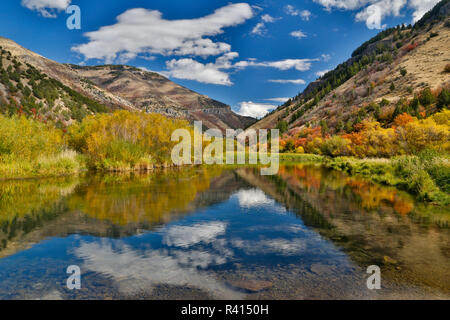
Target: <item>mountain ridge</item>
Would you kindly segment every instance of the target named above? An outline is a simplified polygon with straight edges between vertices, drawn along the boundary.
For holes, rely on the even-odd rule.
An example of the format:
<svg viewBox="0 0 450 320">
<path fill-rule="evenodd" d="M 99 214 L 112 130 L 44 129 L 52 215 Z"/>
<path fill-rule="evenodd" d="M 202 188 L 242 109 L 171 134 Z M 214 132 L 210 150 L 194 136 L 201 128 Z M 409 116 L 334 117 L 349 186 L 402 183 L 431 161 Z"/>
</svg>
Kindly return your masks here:
<svg viewBox="0 0 450 320">
<path fill-rule="evenodd" d="M 43 118 L 56 121 L 64 125 L 69 125 L 75 120 L 79 120 L 89 114 L 123 109 L 133 111 L 161 113 L 170 117 L 181 118 L 191 121 L 203 121 L 204 127 L 224 130 L 230 127 L 234 129 L 247 127 L 255 121 L 253 118 L 241 116 L 234 113 L 229 106 L 177 84 L 159 74 L 145 71 L 135 67 L 120 65 L 88 66 L 80 66 L 55 62 L 21 46 L 9 38 L 0 37 L 0 47 L 2 63 L 2 76 L 0 104 L 12 114 L 15 108 L 19 112 L 40 114 Z M 52 91 L 56 97 L 49 102 L 46 98 L 34 95 L 39 86 L 45 86 L 46 91 Z M 81 100 L 87 100 L 91 103 L 100 105 L 99 109 L 91 108 Z M 67 96 L 78 94 L 83 96 L 70 101 L 66 101 Z M 25 96 L 22 91 L 26 88 L 33 93 Z M 30 79 L 28 75 L 36 73 Z M 42 85 L 42 78 L 46 82 Z"/>
<path fill-rule="evenodd" d="M 370 115 L 379 120 L 376 114 L 383 114 L 386 125 L 392 123 L 394 116 L 399 113 L 398 103 L 417 98 L 421 91 L 427 88 L 437 90 L 450 87 L 450 80 L 445 69 L 450 60 L 450 23 L 448 19 L 450 12 L 450 0 L 443 0 L 413 26 L 399 26 L 385 30 L 363 44 L 355 50 L 350 58 L 307 86 L 304 91 L 273 111 L 250 127 L 254 129 L 278 127 L 293 134 L 302 128 L 323 125 L 335 133 L 342 131 L 344 125 L 354 126 Z M 419 111 L 433 113 L 434 109 Z M 376 110 L 370 110 L 377 104 Z"/>
</svg>

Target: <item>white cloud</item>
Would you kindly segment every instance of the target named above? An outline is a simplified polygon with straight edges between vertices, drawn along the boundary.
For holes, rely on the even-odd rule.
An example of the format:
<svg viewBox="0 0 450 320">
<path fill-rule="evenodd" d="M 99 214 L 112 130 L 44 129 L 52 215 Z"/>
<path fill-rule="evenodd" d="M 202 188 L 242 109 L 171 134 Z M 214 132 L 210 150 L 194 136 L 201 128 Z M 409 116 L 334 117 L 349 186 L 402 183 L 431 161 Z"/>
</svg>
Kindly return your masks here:
<svg viewBox="0 0 450 320">
<path fill-rule="evenodd" d="M 186 248 L 193 246 L 200 243 L 208 244 L 215 240 L 220 235 L 225 235 L 227 224 L 223 222 L 214 221 L 216 222 L 201 223 L 188 226 L 176 226 L 168 228 L 164 236 L 163 243 L 169 246 L 172 246 Z"/>
<path fill-rule="evenodd" d="M 257 254 L 276 254 L 286 256 L 297 255 L 305 251 L 307 247 L 307 240 L 296 238 L 291 240 L 285 239 L 279 238 L 281 239 L 262 239 L 257 241 L 237 239 L 232 240 L 232 245 L 244 251 L 248 254 L 256 255 Z"/>
<path fill-rule="evenodd" d="M 291 5 L 286 5 L 285 8 L 286 13 L 290 15 L 294 16 L 298 15 L 298 11 Z"/>
<path fill-rule="evenodd" d="M 226 85 L 228 86 L 233 84 L 230 79 L 229 74 L 220 70 L 220 66 L 214 63 L 203 64 L 190 58 L 187 58 L 178 60 L 174 59 L 166 62 L 166 64 L 168 71 L 164 73 L 169 77 L 173 77 L 179 79 L 194 80 L 202 83 L 222 85 Z"/>
<path fill-rule="evenodd" d="M 224 85 L 228 86 L 233 84 L 226 70 L 233 69 L 244 69 L 248 67 L 267 67 L 285 71 L 291 69 L 295 69 L 299 71 L 306 71 L 310 70 L 313 61 L 319 61 L 319 59 L 289 59 L 277 61 L 265 62 L 260 62 L 255 59 L 250 59 L 237 62 L 233 64 L 231 61 L 239 56 L 237 52 L 230 52 L 218 57 L 214 63 L 210 63 L 204 64 L 191 58 L 175 59 L 166 62 L 167 71 L 161 73 L 166 76 L 179 79 L 194 80 L 202 83 Z M 274 80 L 270 82 L 304 84 L 304 81 L 300 79 L 294 80 Z"/>
<path fill-rule="evenodd" d="M 311 16 L 311 12 L 307 10 L 303 10 L 302 12 L 301 10 L 300 17 L 305 21 L 309 21 Z"/>
<path fill-rule="evenodd" d="M 385 17 L 390 15 L 399 16 L 400 14 L 400 9 L 406 4 L 407 0 L 382 0 L 374 3 L 370 5 L 356 15 L 356 21 L 366 21 L 366 26 L 370 29 L 381 29 L 386 27 L 386 25 L 382 25 L 382 21 Z"/>
<path fill-rule="evenodd" d="M 230 79 L 229 74 L 223 71 L 229 69 L 236 67 L 230 62 L 240 55 L 236 52 L 229 52 L 217 58 L 215 62 L 204 64 L 190 58 L 178 59 L 180 60 L 173 59 L 166 62 L 167 71 L 162 73 L 166 76 L 179 79 L 194 80 L 202 83 L 222 85 L 226 85 L 228 86 L 233 84 Z"/>
<path fill-rule="evenodd" d="M 318 61 L 318 59 L 286 59 L 284 60 L 268 62 L 258 62 L 254 60 L 250 60 L 237 62 L 234 66 L 238 68 L 243 68 L 252 66 L 257 67 L 268 67 L 275 68 L 279 70 L 283 70 L 283 71 L 291 69 L 295 69 L 299 71 L 308 71 L 311 67 L 312 61 Z"/>
<path fill-rule="evenodd" d="M 253 28 L 251 32 L 252 34 L 261 35 L 264 33 L 265 29 L 265 24 L 262 22 L 259 23 Z"/>
<path fill-rule="evenodd" d="M 308 10 L 299 10 L 292 6 L 293 5 L 288 5 L 286 6 L 285 7 L 285 12 L 290 15 L 293 16 L 299 16 L 302 20 L 307 21 L 309 21 L 311 16 L 311 12 Z"/>
<path fill-rule="evenodd" d="M 74 51 L 83 55 L 87 59 L 103 59 L 109 64 L 125 53 L 131 56 L 140 54 L 185 55 L 203 56 L 203 57 L 219 55 L 231 51 L 231 46 L 226 43 L 212 41 L 209 37 L 224 33 L 224 28 L 238 25 L 253 17 L 253 10 L 247 3 L 239 3 L 228 5 L 216 10 L 210 15 L 194 19 L 170 20 L 164 19 L 159 11 L 140 8 L 132 9 L 126 11 L 117 17 L 117 23 L 109 26 L 105 26 L 96 31 L 86 33 L 85 36 L 89 38 L 89 42 L 73 47 Z"/>
<path fill-rule="evenodd" d="M 102 241 L 98 243 L 83 243 L 74 250 L 76 256 L 84 261 L 82 269 L 87 270 L 101 274 L 113 281 L 121 293 L 127 295 L 136 295 L 136 293 L 144 291 L 151 294 L 154 288 L 160 285 L 187 287 L 194 287 L 208 293 L 216 299 L 243 299 L 245 295 L 240 292 L 232 289 L 216 279 L 213 273 L 203 270 L 211 266 L 223 264 L 227 261 L 227 255 L 217 250 L 215 252 L 194 250 L 187 252 L 183 250 L 161 250 L 149 248 L 139 251 L 121 242 L 116 242 L 114 246 L 109 242 Z"/>
<path fill-rule="evenodd" d="M 311 65 L 311 61 L 315 61 L 316 60 L 308 59 L 285 59 L 287 60 L 283 60 L 274 62 L 267 63 L 266 62 L 267 66 L 275 68 L 282 70 L 288 70 L 294 68 L 299 71 L 307 71 L 310 69 Z"/>
<path fill-rule="evenodd" d="M 248 208 L 266 206 L 271 206 L 275 205 L 275 201 L 266 196 L 266 194 L 262 191 L 258 189 L 252 189 L 250 190 L 241 190 L 235 194 L 238 200 L 240 206 L 244 208 Z"/>
<path fill-rule="evenodd" d="M 324 71 L 319 71 L 314 74 L 318 77 L 321 77 L 330 71 L 331 70 L 322 70 Z"/>
<path fill-rule="evenodd" d="M 328 10 L 335 8 L 347 10 L 354 10 L 360 8 L 365 5 L 374 1 L 370 0 L 312 0 L 315 2 L 320 4 L 326 8 Z"/>
<path fill-rule="evenodd" d="M 326 10 L 338 9 L 349 10 L 357 10 L 362 9 L 356 15 L 356 20 L 365 22 L 368 28 L 373 29 L 380 29 L 386 27 L 382 23 L 383 19 L 388 16 L 399 16 L 401 9 L 407 5 L 415 10 L 413 13 L 413 22 L 417 21 L 430 9 L 440 1 L 438 0 L 312 0 L 315 2 L 320 4 L 325 7 Z"/>
<path fill-rule="evenodd" d="M 289 100 L 291 98 L 285 97 L 281 97 L 279 98 L 275 98 L 263 99 L 266 101 L 270 101 L 283 103 Z"/>
<path fill-rule="evenodd" d="M 277 20 L 273 17 L 267 14 L 264 14 L 261 18 L 263 22 L 270 23 L 272 23 L 276 21 Z"/>
<path fill-rule="evenodd" d="M 296 30 L 298 31 L 294 31 L 289 34 L 294 37 L 300 39 L 305 38 L 308 36 L 305 33 L 300 30 Z"/>
<path fill-rule="evenodd" d="M 434 7 L 440 0 L 410 0 L 409 2 L 409 6 L 415 10 L 413 14 L 413 21 L 414 23 L 421 19 L 425 13 L 426 13 Z"/>
<path fill-rule="evenodd" d="M 38 11 L 43 17 L 50 18 L 56 18 L 56 12 L 65 10 L 70 4 L 72 0 L 22 0 L 21 5 L 31 10 Z"/>
<path fill-rule="evenodd" d="M 247 102 L 241 102 L 240 104 L 240 108 L 236 113 L 241 115 L 243 116 L 247 116 L 255 118 L 261 118 L 263 117 L 272 110 L 276 108 L 277 106 L 269 104 L 254 103 L 254 102 L 249 101 Z"/>
<path fill-rule="evenodd" d="M 267 31 L 266 26 L 267 23 L 273 23 L 278 19 L 271 16 L 267 14 L 264 14 L 261 18 L 261 22 L 257 23 L 253 29 L 252 28 L 251 34 L 260 35 L 260 36 L 264 35 Z"/>
<path fill-rule="evenodd" d="M 328 54 L 322 54 L 321 57 L 323 60 L 324 61 L 326 62 L 330 60 L 331 58 L 332 57 Z"/>
<path fill-rule="evenodd" d="M 273 83 L 288 84 L 304 84 L 306 83 L 305 80 L 301 79 L 293 79 L 289 80 L 281 79 L 277 79 L 273 80 L 268 80 L 268 81 Z M 285 102 L 287 100 L 286 98 Z"/>
</svg>

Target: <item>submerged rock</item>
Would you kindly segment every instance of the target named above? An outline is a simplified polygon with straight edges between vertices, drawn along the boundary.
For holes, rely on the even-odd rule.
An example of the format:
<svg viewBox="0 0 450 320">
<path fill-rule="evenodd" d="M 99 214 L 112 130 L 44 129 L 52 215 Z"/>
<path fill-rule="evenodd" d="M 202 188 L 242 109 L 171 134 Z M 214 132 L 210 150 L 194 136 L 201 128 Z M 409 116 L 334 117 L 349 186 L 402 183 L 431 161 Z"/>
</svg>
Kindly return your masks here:
<svg viewBox="0 0 450 320">
<path fill-rule="evenodd" d="M 234 287 L 246 290 L 252 292 L 258 292 L 272 287 L 273 283 L 269 281 L 257 280 L 236 280 L 234 281 L 230 281 L 229 284 Z"/>
</svg>

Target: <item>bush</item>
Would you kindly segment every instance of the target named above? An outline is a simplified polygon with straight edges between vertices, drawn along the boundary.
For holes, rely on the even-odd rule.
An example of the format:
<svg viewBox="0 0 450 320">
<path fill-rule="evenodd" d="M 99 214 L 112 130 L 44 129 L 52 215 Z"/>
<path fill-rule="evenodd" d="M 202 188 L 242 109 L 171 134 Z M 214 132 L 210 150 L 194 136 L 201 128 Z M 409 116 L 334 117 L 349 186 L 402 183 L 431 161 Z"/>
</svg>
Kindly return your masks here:
<svg viewBox="0 0 450 320">
<path fill-rule="evenodd" d="M 348 154 L 348 147 L 350 143 L 350 141 L 342 137 L 338 136 L 333 136 L 332 138 L 326 139 L 320 147 L 322 154 L 334 157 L 340 155 L 338 156 L 343 156 Z"/>
<path fill-rule="evenodd" d="M 446 89 L 443 89 L 439 95 L 437 101 L 437 107 L 440 109 L 442 109 L 450 106 L 450 91 Z"/>
<path fill-rule="evenodd" d="M 418 121 L 413 121 L 408 123 L 403 127 L 396 129 L 398 142 L 403 149 L 409 154 L 416 154 L 426 149 L 433 149 L 442 152 L 449 151 L 450 145 L 450 136 L 447 124 L 441 124 L 434 120 L 435 119 L 431 117 L 426 119 Z"/>
<path fill-rule="evenodd" d="M 417 157 L 412 157 L 404 156 L 398 158 L 394 160 L 395 173 L 405 181 L 403 184 L 406 189 L 419 197 L 419 199 L 424 200 L 430 201 L 435 199 L 440 190 L 436 185 L 433 180 L 427 172 L 425 167 L 425 163 Z"/>
<path fill-rule="evenodd" d="M 188 122 L 166 118 L 159 114 L 148 114 L 120 111 L 113 114 L 102 114 L 85 118 L 80 124 L 73 125 L 69 130 L 70 139 L 69 140 L 70 146 L 79 152 L 86 154 L 89 167 L 102 170 L 119 169 L 132 169 L 141 166 L 166 163 L 170 160 L 171 150 L 176 143 L 171 141 L 171 134 L 175 129 L 188 127 Z"/>
<path fill-rule="evenodd" d="M 408 71 L 404 68 L 403 67 L 400 71 L 400 72 L 403 77 L 406 76 L 407 72 Z"/>
<path fill-rule="evenodd" d="M 64 135 L 62 130 L 58 130 L 54 125 L 39 122 L 32 119 L 28 119 L 23 116 L 14 116 L 10 118 L 0 115 L 0 177 L 5 178 L 23 178 L 43 176 L 55 176 L 75 173 L 80 170 L 80 160 L 76 152 L 68 150 Z"/>
<path fill-rule="evenodd" d="M 288 125 L 287 121 L 283 120 L 282 120 L 278 122 L 276 128 L 277 129 L 280 131 L 280 135 L 281 134 L 285 133 L 288 129 Z"/>
<path fill-rule="evenodd" d="M 383 98 L 380 104 L 382 107 L 390 105 L 390 101 L 384 98 Z"/>
<path fill-rule="evenodd" d="M 300 146 L 295 149 L 295 153 L 300 154 L 301 154 L 305 153 L 304 148 L 301 146 Z"/>
<path fill-rule="evenodd" d="M 419 102 L 420 100 L 421 105 L 425 106 L 425 107 L 430 105 L 434 103 L 435 102 L 435 98 L 430 88 L 425 88 L 421 93 L 419 97 Z"/>
<path fill-rule="evenodd" d="M 28 119 L 23 116 L 14 116 L 10 118 L 0 115 L 0 161 L 15 160 L 34 160 L 40 156 L 54 156 L 63 151 L 67 148 L 62 131 L 57 129 L 51 124 L 48 125 L 31 119 Z"/>
</svg>

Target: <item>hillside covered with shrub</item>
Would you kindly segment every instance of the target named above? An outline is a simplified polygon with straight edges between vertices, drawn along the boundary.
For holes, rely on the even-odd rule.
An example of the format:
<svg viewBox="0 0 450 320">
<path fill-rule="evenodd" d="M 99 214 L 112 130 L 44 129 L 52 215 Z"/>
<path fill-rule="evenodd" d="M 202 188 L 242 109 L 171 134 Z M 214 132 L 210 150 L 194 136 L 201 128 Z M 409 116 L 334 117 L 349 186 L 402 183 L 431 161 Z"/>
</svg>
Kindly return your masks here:
<svg viewBox="0 0 450 320">
<path fill-rule="evenodd" d="M 80 66 L 71 64 L 63 64 L 50 60 L 22 47 L 13 41 L 0 36 L 0 113 L 9 115 L 14 114 L 23 114 L 27 116 L 39 116 L 44 120 L 53 121 L 61 127 L 70 125 L 75 121 L 80 122 L 86 115 L 122 110 L 159 113 L 172 118 L 187 120 L 191 122 L 195 120 L 202 121 L 206 127 L 219 129 L 223 131 L 228 128 L 244 128 L 254 123 L 255 119 L 238 115 L 232 111 L 230 106 L 176 84 L 160 74 L 125 65 Z"/>
<path fill-rule="evenodd" d="M 320 127 L 329 134 L 351 133 L 357 131 L 363 121 L 368 120 L 378 121 L 385 128 L 391 127 L 398 115 L 405 113 L 418 118 L 422 118 L 440 111 L 449 104 L 450 86 L 450 0 L 443 0 L 433 9 L 414 25 L 404 25 L 384 30 L 355 50 L 351 58 L 312 83 L 302 92 L 252 126 L 252 128 L 278 128 L 294 137 L 303 129 Z"/>
<path fill-rule="evenodd" d="M 110 108 L 76 91 L 57 80 L 40 71 L 30 64 L 21 62 L 9 51 L 0 46 L 0 113 L 11 116 L 14 115 L 23 115 L 36 117 L 46 121 L 52 121 L 62 126 L 66 124 L 70 124 L 73 120 L 81 121 L 86 115 L 91 114 L 110 111 Z"/>
</svg>

